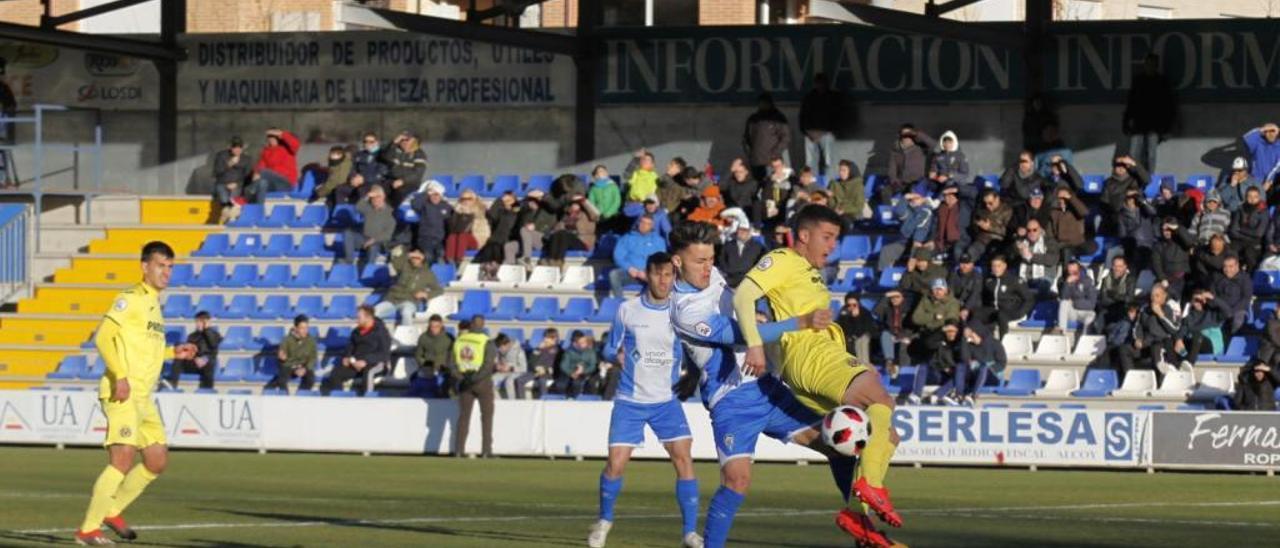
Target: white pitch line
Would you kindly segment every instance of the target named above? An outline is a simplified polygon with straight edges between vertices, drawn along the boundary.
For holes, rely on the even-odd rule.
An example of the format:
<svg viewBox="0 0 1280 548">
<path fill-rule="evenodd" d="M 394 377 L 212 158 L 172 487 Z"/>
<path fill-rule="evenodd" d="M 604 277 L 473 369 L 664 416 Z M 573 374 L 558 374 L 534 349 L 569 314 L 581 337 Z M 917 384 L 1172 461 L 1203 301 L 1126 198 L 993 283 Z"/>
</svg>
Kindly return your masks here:
<svg viewBox="0 0 1280 548">
<path fill-rule="evenodd" d="M 935 514 L 983 512 L 1079 510 L 1100 509 L 1175 507 L 1227 507 L 1250 506 L 1269 506 L 1280 505 L 1280 500 L 1262 501 L 1193 502 L 1149 502 L 1085 504 L 1033 506 L 985 507 L 947 508 L 908 510 L 904 511 L 916 514 Z"/>
</svg>

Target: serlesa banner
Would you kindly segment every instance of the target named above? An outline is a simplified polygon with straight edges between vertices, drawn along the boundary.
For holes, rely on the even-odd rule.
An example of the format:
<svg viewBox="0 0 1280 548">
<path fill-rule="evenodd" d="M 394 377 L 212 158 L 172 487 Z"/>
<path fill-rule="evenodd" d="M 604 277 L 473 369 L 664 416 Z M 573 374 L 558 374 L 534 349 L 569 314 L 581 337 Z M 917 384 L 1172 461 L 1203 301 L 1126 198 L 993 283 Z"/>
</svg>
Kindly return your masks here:
<svg viewBox="0 0 1280 548">
<path fill-rule="evenodd" d="M 1154 413 L 1152 419 L 1152 464 L 1158 466 L 1193 467 L 1216 469 L 1240 468 L 1280 470 L 1280 412 L 1228 412 L 1208 411 L 1194 413 Z"/>
<path fill-rule="evenodd" d="M 770 92 L 781 100 L 798 100 L 811 88 L 813 75 L 821 71 L 831 78 L 834 87 L 861 101 L 909 101 L 1018 100 L 1024 97 L 1026 68 L 1022 52 L 921 34 L 900 33 L 859 25 L 770 26 L 651 29 L 619 29 L 604 38 L 605 55 L 598 89 L 603 103 L 751 103 L 761 92 Z M 1161 56 L 1161 68 L 1183 101 L 1272 101 L 1280 83 L 1280 34 L 1271 20 L 1222 20 L 1062 23 L 1051 25 L 1052 48 L 1041 61 L 1045 91 L 1056 100 L 1072 102 L 1122 102 L 1148 51 Z M 995 30 L 1018 32 L 1017 24 L 976 24 Z"/>
</svg>

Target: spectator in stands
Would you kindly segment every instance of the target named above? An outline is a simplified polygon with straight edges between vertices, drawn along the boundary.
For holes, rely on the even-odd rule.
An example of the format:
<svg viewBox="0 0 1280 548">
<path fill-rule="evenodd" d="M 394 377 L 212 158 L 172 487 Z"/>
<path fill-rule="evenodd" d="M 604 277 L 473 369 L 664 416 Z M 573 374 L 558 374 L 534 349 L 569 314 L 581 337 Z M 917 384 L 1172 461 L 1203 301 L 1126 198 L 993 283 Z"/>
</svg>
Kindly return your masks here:
<svg viewBox="0 0 1280 548">
<path fill-rule="evenodd" d="M 1012 207 L 1016 207 L 1027 202 L 1034 190 L 1040 190 L 1042 194 L 1050 191 L 1049 184 L 1036 170 L 1032 152 L 1024 150 L 1019 155 L 1017 165 L 1006 169 L 999 180 L 1004 200 Z"/>
<path fill-rule="evenodd" d="M 962 334 L 960 323 L 949 321 L 942 326 L 938 350 L 932 353 L 928 364 L 917 370 L 914 394 L 922 394 L 927 381 L 934 378 L 942 381 L 938 387 L 928 398 L 928 403 L 935 405 L 940 403 L 951 406 L 959 405 L 968 391 L 967 383 L 970 373 L 969 368 L 972 361 L 971 353 L 967 339 Z"/>
<path fill-rule="evenodd" d="M 1008 323 L 1026 317 L 1035 305 L 1035 295 L 1017 274 L 1009 271 L 1007 261 L 1003 255 L 997 255 L 990 260 L 990 272 L 985 282 L 983 296 L 983 308 L 978 317 L 984 323 L 994 326 L 1001 340 L 1008 331 Z"/>
<path fill-rule="evenodd" d="M 658 188 L 658 176 L 655 170 L 655 162 L 653 154 L 642 147 L 635 153 L 624 171 L 622 178 L 626 184 L 627 190 L 626 203 L 631 204 L 639 204 L 648 196 L 657 192 Z M 639 206 L 628 206 L 633 210 L 638 210 Z M 627 213 L 629 217 L 637 214 Z"/>
<path fill-rule="evenodd" d="M 880 321 L 880 350 L 891 378 L 896 376 L 898 363 L 910 363 L 908 349 L 915 335 L 913 327 L 910 323 L 911 310 L 906 301 L 902 291 L 895 289 L 890 289 L 874 308 L 873 315 Z"/>
<path fill-rule="evenodd" d="M 966 230 L 969 223 L 959 196 L 959 186 L 954 182 L 947 182 L 941 192 L 941 203 L 936 206 L 935 214 L 935 227 L 933 237 L 933 248 L 941 253 L 951 253 L 951 257 L 958 257 L 963 251 L 964 243 L 967 238 Z"/>
<path fill-rule="evenodd" d="M 846 351 L 866 364 L 872 363 L 871 344 L 872 339 L 879 337 L 879 327 L 869 311 L 863 310 L 857 292 L 848 292 L 844 298 L 844 305 L 841 309 L 837 318 L 837 322 L 840 326 L 845 337 Z"/>
<path fill-rule="evenodd" d="M 789 246 L 791 242 L 791 233 L 789 228 L 785 225 L 779 225 L 772 230 L 772 238 L 769 242 L 769 250 L 777 249 Z"/>
<path fill-rule="evenodd" d="M 790 146 L 791 132 L 787 118 L 776 108 L 771 94 L 765 93 L 758 96 L 758 110 L 748 118 L 743 135 L 743 147 L 753 174 L 757 180 L 763 181 L 767 175 L 767 168 L 774 158 L 784 158 Z"/>
<path fill-rule="evenodd" d="M 372 187 L 366 198 L 356 205 L 356 209 L 363 217 L 363 222 L 359 228 L 353 227 L 346 229 L 343 240 L 344 254 L 341 262 L 349 264 L 356 261 L 358 255 L 360 268 L 369 263 L 373 263 L 389 249 L 395 232 L 396 222 L 393 209 L 387 203 L 385 193 L 381 187 Z"/>
<path fill-rule="evenodd" d="M 1122 121 L 1122 129 L 1129 138 L 1129 150 L 1148 170 L 1155 170 L 1158 144 L 1165 134 L 1174 126 L 1177 113 L 1177 102 L 1173 87 L 1168 80 L 1159 70 L 1159 57 L 1154 53 L 1148 53 L 1143 62 L 1143 71 L 1134 77 L 1127 99 Z"/>
<path fill-rule="evenodd" d="M 1156 211 L 1139 191 L 1130 190 L 1125 197 L 1124 202 L 1116 217 L 1114 234 L 1121 242 L 1121 247 L 1113 247 L 1108 250 L 1108 255 L 1113 256 L 1117 253 L 1122 253 L 1133 261 L 1135 270 L 1140 270 L 1146 267 L 1148 257 L 1139 250 L 1149 249 L 1155 240 Z"/>
<path fill-rule="evenodd" d="M 794 184 L 796 179 L 794 171 L 786 165 L 781 157 L 775 157 L 769 165 L 767 177 L 763 179 L 761 197 L 764 203 L 762 207 L 763 217 L 763 223 L 769 226 L 773 226 L 785 221 L 786 205 L 791 202 Z"/>
<path fill-rule="evenodd" d="M 1233 213 L 1239 210 L 1244 203 L 1248 189 L 1255 188 L 1265 193 L 1264 187 L 1260 181 L 1252 177 L 1248 170 L 1248 161 L 1242 157 L 1238 157 L 1233 160 L 1231 172 L 1227 179 L 1219 183 L 1216 189 L 1222 200 L 1222 207 Z"/>
<path fill-rule="evenodd" d="M 1207 243 L 1215 235 L 1225 236 L 1230 228 L 1231 224 L 1231 213 L 1221 206 L 1221 197 L 1216 191 L 1210 191 L 1205 199 L 1204 208 L 1196 217 L 1192 224 L 1191 229 L 1197 236 L 1198 242 L 1202 244 Z"/>
<path fill-rule="evenodd" d="M 735 230 L 733 239 L 723 245 L 718 254 L 717 266 L 724 273 L 726 280 L 730 286 L 736 288 L 748 273 L 767 252 L 764 246 L 754 236 L 750 225 L 740 225 Z"/>
<path fill-rule="evenodd" d="M 687 188 L 684 184 L 684 178 L 689 165 L 683 157 L 677 156 L 669 160 L 665 166 L 663 174 L 658 177 L 656 193 L 659 197 L 662 208 L 675 215 L 683 199 L 687 197 L 696 196 L 696 192 L 691 194 L 686 192 Z"/>
<path fill-rule="evenodd" d="M 213 161 L 213 173 L 215 180 L 214 198 L 222 208 L 220 224 L 224 224 L 238 216 L 239 205 L 245 202 L 245 185 L 250 179 L 254 163 L 252 157 L 244 153 L 244 142 L 238 135 L 230 139 L 228 148 L 217 152 Z"/>
<path fill-rule="evenodd" d="M 1266 184 L 1273 184 L 1280 167 L 1280 130 L 1276 123 L 1267 122 L 1260 127 L 1249 131 L 1242 137 L 1246 147 L 1250 152 L 1252 163 L 1251 173 L 1253 178 Z"/>
<path fill-rule="evenodd" d="M 654 220 L 655 231 L 665 240 L 672 230 L 672 226 L 669 214 L 661 208 L 659 200 L 656 195 L 651 195 L 645 198 L 642 204 L 642 208 L 637 216 L 642 215 L 646 215 L 650 217 Z"/>
<path fill-rule="evenodd" d="M 721 193 L 728 208 L 738 207 L 742 209 L 753 223 L 760 222 L 762 215 L 761 205 L 759 201 L 760 187 L 759 181 L 752 176 L 743 158 L 735 158 L 732 162 L 728 171 L 728 176 L 720 182 Z"/>
<path fill-rule="evenodd" d="M 1129 271 L 1127 258 L 1121 256 L 1116 256 L 1111 261 L 1111 267 L 1108 273 L 1104 275 L 1099 288 L 1098 299 L 1098 318 L 1102 323 L 1094 329 L 1098 332 L 1105 332 L 1108 325 L 1121 320 L 1124 316 L 1129 305 L 1137 302 L 1137 275 Z"/>
<path fill-rule="evenodd" d="M 939 280 L 945 281 L 947 277 L 947 271 L 943 264 L 943 255 L 925 247 L 920 247 L 914 251 L 912 257 L 908 260 L 907 269 L 899 281 L 898 288 L 903 291 L 908 303 L 913 306 L 930 295 L 935 282 Z"/>
<path fill-rule="evenodd" d="M 557 221 L 555 214 L 545 207 L 543 200 L 544 193 L 535 189 L 527 194 L 517 216 L 517 223 L 521 245 L 521 254 L 524 258 L 527 266 L 531 264 L 534 254 L 542 250 L 544 237 L 551 232 Z"/>
<path fill-rule="evenodd" d="M 1140 313 L 1134 329 L 1134 346 L 1142 360 L 1141 365 L 1148 366 L 1154 370 L 1158 381 L 1162 381 L 1164 368 L 1159 364 L 1174 364 L 1182 360 L 1178 357 L 1185 353 L 1186 349 L 1182 339 L 1178 337 L 1181 331 L 1181 320 L 1178 310 L 1169 303 L 1167 293 L 1162 286 L 1154 286 L 1149 294 L 1149 301 Z"/>
<path fill-rule="evenodd" d="M 389 201 L 396 208 L 424 179 L 427 167 L 427 156 L 421 148 L 418 138 L 408 131 L 402 131 L 393 141 L 392 145 L 381 151 L 381 161 L 389 167 L 384 179 Z"/>
<path fill-rule="evenodd" d="M 1236 383 L 1236 393 L 1233 398 L 1233 402 L 1236 409 L 1246 411 L 1277 411 L 1275 395 L 1277 389 L 1280 385 L 1280 376 L 1277 372 L 1275 366 L 1262 362 L 1256 359 L 1251 359 L 1246 365 L 1242 367 Z"/>
<path fill-rule="evenodd" d="M 1133 368 L 1134 362 L 1138 354 L 1134 338 L 1135 328 L 1142 306 L 1135 302 L 1126 305 L 1123 311 L 1117 319 L 1108 323 L 1103 332 L 1105 336 L 1105 348 L 1089 366 L 1116 371 L 1118 379 L 1122 382 L 1126 373 Z"/>
<path fill-rule="evenodd" d="M 1061 137 L 1059 127 L 1056 123 L 1046 124 L 1042 131 L 1043 149 L 1035 153 L 1034 160 L 1035 168 L 1038 174 L 1048 182 L 1053 175 L 1052 158 L 1065 158 L 1069 163 L 1073 158 L 1073 152 L 1065 143 Z"/>
<path fill-rule="evenodd" d="M 345 188 L 349 186 L 349 182 L 355 174 L 354 167 L 354 162 L 351 155 L 346 148 L 340 145 L 336 145 L 330 148 L 327 158 L 326 174 L 322 183 L 314 189 L 313 194 L 316 199 L 325 199 L 331 210 L 336 203 L 353 203 L 357 200 L 347 199 L 339 202 L 335 192 L 340 188 Z"/>
<path fill-rule="evenodd" d="M 382 374 L 387 370 L 390 360 L 391 339 L 389 331 L 383 322 L 378 319 L 372 306 L 365 304 L 357 309 L 356 325 L 350 336 L 350 342 L 340 363 L 334 367 L 329 376 L 322 384 L 321 389 L 323 395 L 327 395 L 334 390 L 340 389 L 349 381 L 361 376 L 359 391 L 362 393 L 372 388 L 374 377 Z"/>
<path fill-rule="evenodd" d="M 645 264 L 650 255 L 666 250 L 666 241 L 654 231 L 653 219 L 645 214 L 637 218 L 631 231 L 619 239 L 614 248 L 612 256 L 615 267 L 609 274 L 611 292 L 613 297 L 624 298 L 624 287 L 632 282 L 646 283 Z"/>
<path fill-rule="evenodd" d="M 934 188 L 941 188 L 949 182 L 955 182 L 958 191 L 959 185 L 971 185 L 973 179 L 967 159 L 964 153 L 960 148 L 957 135 L 952 131 L 948 130 L 942 134 L 940 141 L 941 149 L 933 158 L 928 177 L 934 184 Z"/>
<path fill-rule="evenodd" d="M 425 306 L 428 301 L 443 294 L 444 290 L 425 260 L 425 256 L 421 251 L 413 250 L 408 253 L 392 254 L 391 265 L 395 272 L 395 280 L 375 308 L 375 313 L 380 317 L 389 315 L 393 310 L 397 312 L 397 325 L 411 324 L 416 313 Z"/>
<path fill-rule="evenodd" d="M 1208 244 L 1197 248 L 1193 256 L 1193 269 L 1192 284 L 1193 288 L 1211 288 L 1214 281 L 1223 272 L 1226 258 L 1234 256 L 1226 246 L 1226 238 L 1219 234 L 1211 237 Z"/>
<path fill-rule="evenodd" d="M 543 198 L 544 206 L 552 212 L 558 215 L 563 215 L 569 204 L 581 198 L 585 199 L 589 190 L 583 180 L 573 174 L 564 174 L 553 181 L 549 194 Z"/>
<path fill-rule="evenodd" d="M 298 179 L 298 172 L 296 159 L 301 142 L 290 132 L 274 127 L 266 131 L 266 143 L 261 152 L 252 174 L 252 194 L 256 203 L 261 203 L 265 201 L 267 193 L 291 190 Z"/>
<path fill-rule="evenodd" d="M 908 191 L 894 207 L 894 215 L 900 222 L 898 230 L 899 239 L 883 244 L 880 254 L 878 266 L 880 271 L 893 267 L 904 252 L 913 252 L 917 249 L 931 248 L 934 222 L 933 205 L 927 197 L 914 191 Z"/>
<path fill-rule="evenodd" d="M 1236 256 L 1226 256 L 1223 261 L 1222 273 L 1215 277 L 1211 287 L 1213 294 L 1231 311 L 1230 322 L 1226 327 L 1225 337 L 1228 339 L 1241 329 L 1248 315 L 1253 300 L 1253 286 L 1251 277 L 1242 272 L 1240 261 Z"/>
<path fill-rule="evenodd" d="M 329 191 L 329 180 L 317 192 L 317 197 L 324 197 L 331 210 L 338 205 L 356 204 L 367 197 L 369 191 L 379 183 L 369 183 L 365 177 L 360 172 L 352 172 L 346 181 L 339 182 Z"/>
<path fill-rule="evenodd" d="M 1124 206 L 1125 200 L 1130 191 L 1143 192 L 1149 181 L 1149 175 L 1145 168 L 1128 156 L 1120 155 L 1113 160 L 1113 173 L 1105 180 L 1101 199 L 1102 208 L 1104 233 L 1114 234 L 1114 224 L 1105 221 L 1118 215 L 1120 211 Z"/>
<path fill-rule="evenodd" d="M 492 230 L 488 240 L 477 255 L 475 261 L 485 265 L 490 268 L 496 270 L 498 264 L 515 264 L 520 250 L 520 243 L 516 229 L 519 219 L 519 201 L 514 192 L 508 191 L 492 202 L 485 214 L 486 221 Z"/>
<path fill-rule="evenodd" d="M 952 294 L 961 304 L 961 317 L 968 321 L 969 315 L 981 307 L 984 282 L 982 275 L 975 267 L 975 260 L 967 254 L 961 254 L 957 260 L 957 268 L 947 276 L 947 282 Z"/>
<path fill-rule="evenodd" d="M 445 257 L 446 222 L 454 213 L 454 208 L 444 200 L 443 196 L 445 191 L 443 184 L 433 179 L 423 185 L 424 192 L 413 199 L 411 206 L 420 219 L 416 236 L 416 247 L 424 253 L 427 264 L 434 264 Z"/>
<path fill-rule="evenodd" d="M 1244 205 L 1234 213 L 1228 233 L 1232 248 L 1239 258 L 1244 269 L 1251 272 L 1256 270 L 1258 265 L 1262 258 L 1264 240 L 1268 234 L 1270 221 L 1266 204 L 1262 201 L 1261 191 L 1256 188 L 1251 188 L 1246 192 Z"/>
<path fill-rule="evenodd" d="M 462 329 L 448 356 L 447 368 L 452 386 L 456 387 L 459 409 L 456 435 L 453 453 L 455 457 L 461 457 L 465 451 L 472 409 L 478 399 L 481 414 L 482 434 L 482 458 L 492 458 L 492 434 L 495 392 L 493 377 L 499 353 L 497 347 L 485 332 L 483 316 L 477 315 L 470 320 L 469 329 Z"/>
<path fill-rule="evenodd" d="M 910 187 L 918 182 L 925 180 L 928 174 L 930 154 L 937 145 L 936 141 L 926 133 L 916 130 L 912 124 L 903 124 L 899 130 L 898 137 L 890 148 L 887 183 L 877 186 L 878 204 L 891 206 L 893 197 L 903 193 Z"/>
<path fill-rule="evenodd" d="M 533 348 L 530 357 L 530 362 L 533 368 L 534 379 L 533 384 L 539 395 L 545 394 L 554 381 L 558 368 L 559 360 L 562 348 L 558 330 L 552 327 L 545 330 L 541 339 Z"/>
<path fill-rule="evenodd" d="M 967 251 L 970 256 L 979 259 L 985 255 L 987 249 L 1001 244 L 1005 240 L 1007 227 L 1012 215 L 1012 209 L 1006 204 L 1002 203 L 1002 199 L 996 192 L 989 190 L 983 193 L 983 207 L 978 209 L 973 218 L 971 230 L 974 234 L 972 243 Z"/>
<path fill-rule="evenodd" d="M 720 215 L 725 209 L 725 205 L 721 199 L 721 194 L 719 186 L 708 186 L 701 194 L 699 205 L 689 213 L 685 220 L 688 222 L 700 222 L 712 224 L 718 227 L 724 225 Z"/>
<path fill-rule="evenodd" d="M 487 242 L 490 235 L 490 228 L 483 205 L 474 191 L 468 190 L 462 192 L 452 214 L 449 218 L 447 224 L 447 234 L 445 242 L 445 261 L 456 265 L 461 264 L 468 251 L 477 250 Z"/>
<path fill-rule="evenodd" d="M 572 398 L 588 391 L 588 384 L 596 374 L 598 366 L 598 358 L 591 335 L 581 331 L 573 331 L 571 338 L 571 345 L 560 358 L 559 365 L 560 374 L 556 381 L 556 391 Z"/>
<path fill-rule="evenodd" d="M 1026 235 L 1016 241 L 1014 247 L 1019 257 L 1019 277 L 1042 296 L 1047 296 L 1056 286 L 1060 271 L 1061 251 L 1058 244 L 1034 218 L 1026 224 Z"/>
<path fill-rule="evenodd" d="M 598 219 L 598 213 L 584 195 L 575 195 L 547 237 L 540 264 L 562 267 L 567 251 L 590 251 L 594 246 L 596 238 L 596 223 Z"/>
<path fill-rule="evenodd" d="M 1070 326 L 1071 322 L 1079 322 L 1084 333 L 1088 332 L 1096 317 L 1098 290 L 1087 269 L 1077 262 L 1073 260 L 1066 265 L 1066 275 L 1059 283 L 1058 293 L 1060 297 L 1056 327 L 1051 332 L 1057 334 L 1063 334 Z"/>
<path fill-rule="evenodd" d="M 1047 181 L 1058 193 L 1058 189 L 1065 185 L 1076 195 L 1084 190 L 1084 182 L 1082 177 L 1070 161 L 1059 155 L 1053 155 L 1048 158 L 1048 165 L 1049 169 L 1047 177 Z"/>
<path fill-rule="evenodd" d="M 829 176 L 833 175 L 833 150 L 835 139 L 835 132 L 838 128 L 842 112 L 841 103 L 842 99 L 840 93 L 831 89 L 829 79 L 825 73 L 818 73 L 814 75 L 813 89 L 806 94 L 802 101 L 799 114 L 799 126 L 805 140 L 805 165 L 824 175 Z"/>
<path fill-rule="evenodd" d="M 373 184 L 381 184 L 388 174 L 390 166 L 382 160 L 383 152 L 377 133 L 367 132 L 362 137 L 361 149 L 353 157 L 353 174 L 360 174 L 366 182 Z M 421 178 L 411 181 L 415 189 L 421 182 Z"/>
<path fill-rule="evenodd" d="M 988 327 L 978 322 L 968 322 L 964 327 L 963 333 L 970 352 L 970 375 L 973 377 L 961 394 L 965 403 L 973 406 L 975 394 L 977 390 L 988 385 L 992 377 L 997 385 L 1003 378 L 1003 373 L 1007 365 L 1007 355 L 1000 340 L 994 336 Z"/>
<path fill-rule="evenodd" d="M 838 164 L 836 177 L 829 181 L 828 190 L 831 196 L 830 207 L 838 212 L 845 220 L 846 232 L 853 227 L 853 221 L 871 218 L 871 212 L 866 200 L 865 181 L 856 164 L 850 160 L 842 159 Z"/>
<path fill-rule="evenodd" d="M 1049 201 L 1043 191 L 1038 187 L 1033 189 L 1025 202 L 1020 205 L 1013 207 L 1013 214 L 1008 225 L 1013 228 L 1014 236 L 1018 238 L 1025 238 L 1027 233 L 1026 228 L 1029 221 L 1034 220 L 1038 221 L 1043 228 L 1051 226 L 1055 208 L 1048 205 Z"/>
<path fill-rule="evenodd" d="M 1181 192 L 1176 192 L 1174 180 L 1166 179 L 1161 182 L 1160 190 L 1154 204 L 1159 218 L 1173 217 L 1184 227 L 1190 226 L 1195 216 L 1199 211 L 1200 205 L 1203 200 L 1204 193 L 1198 189 L 1191 188 Z"/>
<path fill-rule="evenodd" d="M 921 337 L 918 341 L 922 354 L 931 354 L 940 348 L 943 336 L 941 329 L 946 323 L 959 323 L 961 305 L 951 294 L 944 278 L 933 279 L 929 297 L 921 300 L 915 307 L 911 318 L 912 322 L 919 330 Z"/>
<path fill-rule="evenodd" d="M 494 384 L 499 389 L 499 395 L 505 399 L 524 399 L 525 395 L 524 384 L 533 378 L 529 372 L 527 358 L 519 342 L 502 333 L 498 335 L 494 342 L 497 353 L 497 358 L 493 380 Z"/>
<path fill-rule="evenodd" d="M 1088 214 L 1088 206 L 1076 196 L 1071 187 L 1060 182 L 1055 190 L 1056 196 L 1055 206 L 1050 212 L 1048 224 L 1041 222 L 1042 227 L 1051 227 L 1050 235 L 1057 241 L 1062 250 L 1064 260 L 1071 258 L 1091 255 L 1099 249 L 1094 239 L 1090 237 L 1086 228 L 1086 221 Z"/>
<path fill-rule="evenodd" d="M 296 377 L 301 379 L 299 391 L 311 391 L 315 381 L 315 369 L 319 355 L 315 338 L 309 335 L 309 318 L 304 315 L 298 315 L 294 319 L 292 328 L 280 345 L 276 354 L 278 361 L 277 374 L 264 388 L 288 391 L 289 382 Z"/>
<path fill-rule="evenodd" d="M 1221 354 L 1225 349 L 1222 327 L 1226 321 L 1232 317 L 1232 311 L 1224 301 L 1216 299 L 1211 290 L 1197 290 L 1192 295 L 1182 326 L 1182 331 L 1178 336 L 1183 340 L 1186 350 L 1186 355 L 1183 362 L 1195 366 L 1199 354 Z"/>
<path fill-rule="evenodd" d="M 187 335 L 186 342 L 195 345 L 197 354 L 190 360 L 174 359 L 168 375 L 168 383 L 170 388 L 177 389 L 182 374 L 191 373 L 200 375 L 199 388 L 204 389 L 213 389 L 215 376 L 218 368 L 217 360 L 218 348 L 224 338 L 212 324 L 212 319 L 209 312 L 201 310 L 195 316 L 195 329 Z"/>
<path fill-rule="evenodd" d="M 610 176 L 606 167 L 602 165 L 596 165 L 592 172 L 592 182 L 587 197 L 600 213 L 601 221 L 608 222 L 620 213 L 622 205 L 621 191 L 617 184 Z"/>
<path fill-rule="evenodd" d="M 1151 252 L 1151 263 L 1152 271 L 1159 283 L 1165 286 L 1171 296 L 1180 300 L 1184 292 L 1185 284 L 1191 272 L 1190 255 L 1189 251 L 1194 243 L 1192 235 L 1186 230 L 1180 227 L 1175 217 L 1165 217 L 1161 227 L 1161 236 L 1153 246 Z"/>
<path fill-rule="evenodd" d="M 677 177 L 671 178 L 665 177 L 659 180 L 659 189 L 657 193 L 664 209 L 680 218 L 686 216 L 690 211 L 698 206 L 699 199 L 704 190 L 716 185 L 703 185 L 703 176 L 695 167 L 687 166 Z M 718 185 L 715 191 L 719 192 Z"/>
<path fill-rule="evenodd" d="M 445 329 L 443 318 L 437 314 L 433 314 L 429 319 L 427 329 L 420 335 L 414 350 L 414 356 L 420 370 L 430 374 L 443 371 L 448 360 L 448 356 L 453 345 L 454 339 Z"/>
</svg>

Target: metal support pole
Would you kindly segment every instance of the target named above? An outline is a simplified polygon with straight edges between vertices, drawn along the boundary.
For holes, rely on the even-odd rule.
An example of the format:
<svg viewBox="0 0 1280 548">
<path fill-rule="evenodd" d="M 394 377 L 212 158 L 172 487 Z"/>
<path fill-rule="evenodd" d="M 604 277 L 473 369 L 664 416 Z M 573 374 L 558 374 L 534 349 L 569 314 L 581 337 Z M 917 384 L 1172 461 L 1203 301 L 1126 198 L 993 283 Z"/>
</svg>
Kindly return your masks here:
<svg viewBox="0 0 1280 548">
<path fill-rule="evenodd" d="M 162 168 L 160 172 L 162 180 L 174 181 L 173 165 L 177 158 L 177 128 L 178 124 L 177 107 L 177 62 L 172 60 L 156 60 L 155 64 L 159 75 L 158 135 L 158 162 Z M 172 51 L 178 49 L 177 36 L 186 32 L 186 0 L 161 0 L 161 46 Z"/>
<path fill-rule="evenodd" d="M 35 191 L 33 195 L 34 201 L 34 222 L 35 252 L 39 253 L 41 249 L 41 225 L 43 193 L 44 159 L 45 154 L 43 143 L 43 105 L 35 105 L 35 123 L 34 134 L 35 148 L 34 152 L 35 170 Z"/>
<path fill-rule="evenodd" d="M 579 6 L 577 31 L 578 35 L 579 52 L 574 59 L 576 67 L 575 136 L 575 162 L 587 162 L 595 158 L 595 121 L 597 104 L 596 83 L 595 75 L 601 60 L 600 49 L 596 44 L 595 27 L 600 20 L 601 8 L 599 2 L 581 2 Z"/>
</svg>

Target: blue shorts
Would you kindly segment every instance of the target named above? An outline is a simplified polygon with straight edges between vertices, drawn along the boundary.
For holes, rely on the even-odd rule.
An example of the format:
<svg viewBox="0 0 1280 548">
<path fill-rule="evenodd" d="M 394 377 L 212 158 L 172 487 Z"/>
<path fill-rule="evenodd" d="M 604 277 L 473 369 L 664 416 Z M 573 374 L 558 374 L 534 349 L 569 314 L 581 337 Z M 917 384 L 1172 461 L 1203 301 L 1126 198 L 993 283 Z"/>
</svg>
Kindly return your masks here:
<svg viewBox="0 0 1280 548">
<path fill-rule="evenodd" d="M 691 439 L 692 435 L 685 416 L 681 402 L 674 398 L 668 402 L 653 404 L 644 404 L 618 400 L 614 401 L 611 417 L 609 435 L 609 446 L 625 446 L 638 447 L 642 445 L 644 440 L 644 428 L 646 424 L 651 428 L 660 442 L 665 443 L 683 439 Z"/>
<path fill-rule="evenodd" d="M 800 403 L 791 391 L 782 382 L 771 376 L 767 376 L 750 385 L 741 387 L 725 395 L 710 412 L 718 457 L 721 464 L 737 458 L 748 458 L 753 456 L 758 436 L 762 434 L 787 443 L 799 432 L 818 425 L 821 421 L 821 417 Z"/>
</svg>

